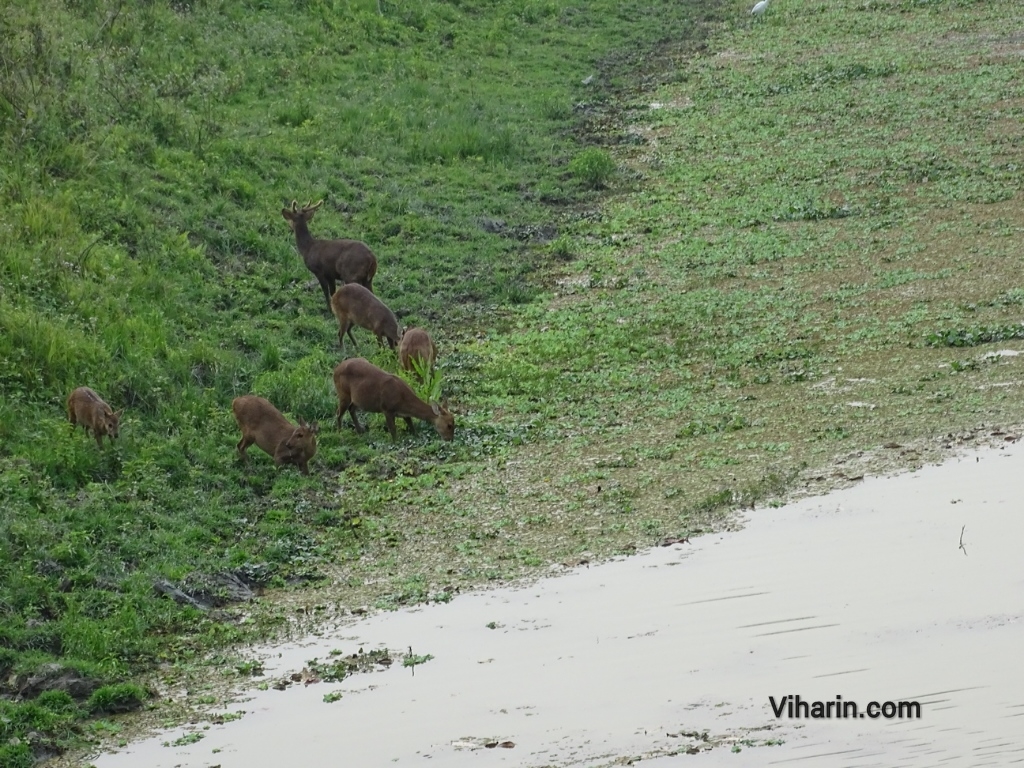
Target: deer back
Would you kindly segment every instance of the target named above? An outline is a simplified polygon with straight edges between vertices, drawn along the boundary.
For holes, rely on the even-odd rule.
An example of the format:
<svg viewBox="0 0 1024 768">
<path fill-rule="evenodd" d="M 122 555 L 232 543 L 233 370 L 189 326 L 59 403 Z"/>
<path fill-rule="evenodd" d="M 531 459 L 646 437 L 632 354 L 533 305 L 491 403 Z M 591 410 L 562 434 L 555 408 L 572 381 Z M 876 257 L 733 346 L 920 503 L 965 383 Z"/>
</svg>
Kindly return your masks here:
<svg viewBox="0 0 1024 768">
<path fill-rule="evenodd" d="M 343 328 L 347 324 L 353 324 L 371 331 L 380 338 L 386 338 L 392 346 L 398 343 L 400 337 L 397 318 L 390 308 L 374 294 L 362 285 L 351 283 L 339 287 L 332 297 L 331 302 L 332 310 Z"/>
<path fill-rule="evenodd" d="M 281 213 L 295 234 L 297 247 L 307 268 L 320 280 L 337 281 L 360 284 L 372 290 L 372 282 L 377 269 L 377 260 L 371 249 L 362 241 L 347 239 L 318 239 L 313 237 L 308 228 L 308 223 L 323 204 L 323 199 L 314 205 L 298 208 L 297 202 L 293 200 L 291 208 L 283 208 Z"/>
<path fill-rule="evenodd" d="M 414 371 L 413 359 L 419 359 L 422 366 L 428 370 L 432 369 L 436 360 L 437 352 L 436 346 L 427 332 L 421 328 L 415 327 L 406 330 L 401 338 L 399 346 L 399 359 L 403 370 Z"/>
<path fill-rule="evenodd" d="M 88 387 L 82 386 L 72 391 L 67 400 L 67 408 L 70 421 L 74 424 L 81 424 L 91 430 L 98 436 L 106 435 L 113 439 L 119 436 L 119 421 L 122 411 L 115 412 L 95 391 Z"/>
<path fill-rule="evenodd" d="M 342 362 L 335 368 L 334 379 L 339 398 L 344 402 L 348 402 L 365 411 L 389 414 L 396 416 L 416 418 L 431 422 L 445 441 L 454 437 L 454 416 L 444 406 L 423 401 L 404 380 L 379 368 L 363 358 L 352 358 Z"/>
<path fill-rule="evenodd" d="M 260 449 L 272 456 L 277 464 L 292 463 L 302 467 L 316 454 L 316 445 L 315 436 L 318 430 L 316 424 L 310 425 L 300 419 L 300 425 L 294 425 L 267 399 L 253 395 L 246 395 L 233 399 L 232 410 L 243 436 L 251 438 Z"/>
</svg>

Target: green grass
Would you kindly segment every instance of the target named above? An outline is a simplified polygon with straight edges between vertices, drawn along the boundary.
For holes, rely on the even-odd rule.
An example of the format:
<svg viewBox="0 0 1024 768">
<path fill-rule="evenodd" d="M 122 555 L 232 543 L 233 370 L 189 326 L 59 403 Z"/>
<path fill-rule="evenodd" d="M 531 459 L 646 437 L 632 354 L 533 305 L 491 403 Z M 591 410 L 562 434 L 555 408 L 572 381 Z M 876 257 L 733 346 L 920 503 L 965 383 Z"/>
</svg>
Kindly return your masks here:
<svg viewBox="0 0 1024 768">
<path fill-rule="evenodd" d="M 477 524 L 540 515 L 558 520 L 563 542 L 545 549 L 552 560 L 721 524 L 721 509 L 776 498 L 785 488 L 827 476 L 845 476 L 922 461 L 932 438 L 990 425 L 1024 423 L 1019 357 L 985 357 L 994 348 L 1020 349 L 1022 266 L 1019 250 L 1024 153 L 1018 128 L 1024 109 L 1024 91 L 1015 70 L 1016 42 L 1003 26 L 1012 5 L 1000 3 L 843 3 L 780 4 L 756 25 L 736 17 L 694 58 L 667 53 L 667 76 L 621 98 L 598 125 L 600 140 L 613 146 L 620 178 L 598 211 L 585 210 L 561 230 L 556 252 L 578 257 L 549 271 L 549 291 L 542 299 L 503 318 L 485 340 L 464 351 L 474 360 L 478 398 L 547 436 L 516 457 L 513 470 L 499 467 L 457 484 L 452 494 L 477 511 L 503 490 L 510 497 L 494 515 L 477 515 Z M 879 455 L 880 446 L 895 440 L 915 444 L 916 451 Z"/>
<path fill-rule="evenodd" d="M 143 702 L 142 676 L 165 661 L 177 681 L 215 649 L 284 631 L 288 605 L 396 606 L 449 599 L 458 590 L 731 524 L 729 510 L 774 502 L 799 485 L 927 459 L 930 439 L 988 424 L 1024 424 L 1019 358 L 985 353 L 1020 344 L 1024 86 L 1019 79 L 1019 45 L 1005 29 L 1015 4 L 863 2 L 777 4 L 755 25 L 736 3 L 510 1 L 340 3 L 321 0 L 126 4 L 36 0 L 0 9 L 0 521 L 0 681 L 16 680 L 57 659 L 103 687 L 78 702 L 49 692 L 32 701 L 0 701 L 0 764 L 31 765 L 32 755 L 101 734 L 82 720 Z M 407 325 L 424 325 L 440 345 L 438 381 L 457 415 L 456 441 L 444 444 L 429 427 L 393 442 L 376 416 L 367 435 L 333 429 L 337 330 L 280 214 L 281 205 L 325 198 L 313 235 L 365 239 L 381 261 L 374 288 Z M 231 398 L 251 391 L 322 427 L 308 478 L 254 450 L 248 468 L 236 461 Z M 186 586 L 227 571 L 268 588 L 274 597 L 241 623 L 154 594 L 158 578 Z M 66 422 L 63 399 L 74 386 L 90 385 L 124 413 L 119 442 L 102 450 Z M 393 371 L 395 359 L 362 334 L 362 353 Z M 212 667 L 250 671 L 217 655 Z"/>
<path fill-rule="evenodd" d="M 477 411 L 473 372 L 460 369 L 459 346 L 487 328 L 502 306 L 526 306 L 540 295 L 539 271 L 553 261 L 546 243 L 558 233 L 558 205 L 592 200 L 591 186 L 607 181 L 609 157 L 580 173 L 577 103 L 608 98 L 610 80 L 639 63 L 607 64 L 616 50 L 651 51 L 664 36 L 693 28 L 692 9 L 676 3 L 545 0 L 385 3 L 281 0 L 125 4 L 103 0 L 30 0 L 0 9 L 0 444 L 0 694 L 16 694 L 14 681 L 56 659 L 104 687 L 55 713 L 37 701 L 4 702 L 3 763 L 22 764 L 83 737 L 81 718 L 135 707 L 145 696 L 131 681 L 161 663 L 192 664 L 212 648 L 267 636 L 286 624 L 273 609 L 241 623 L 161 597 L 152 587 L 159 579 L 186 586 L 229 571 L 269 589 L 312 583 L 381 546 L 395 548 L 412 533 L 388 516 L 390 506 L 406 503 L 441 511 L 444 483 L 523 442 L 522 428 Z M 459 441 L 443 445 L 429 429 L 392 443 L 375 417 L 368 436 L 330 429 L 336 407 L 330 372 L 340 359 L 335 329 L 279 211 L 293 199 L 327 201 L 311 227 L 315 237 L 356 237 L 372 244 L 380 263 L 375 290 L 406 322 L 428 327 L 447 355 L 435 382 L 460 410 Z M 236 460 L 231 398 L 249 391 L 267 396 L 285 413 L 324 424 L 310 478 L 276 468 L 258 450 L 247 468 Z M 81 384 L 91 386 L 123 414 L 120 441 L 102 450 L 66 422 L 64 399 Z M 416 579 L 389 583 L 373 601 L 395 605 L 445 593 Z M 392 370 L 395 360 L 364 338 L 364 354 Z"/>
</svg>

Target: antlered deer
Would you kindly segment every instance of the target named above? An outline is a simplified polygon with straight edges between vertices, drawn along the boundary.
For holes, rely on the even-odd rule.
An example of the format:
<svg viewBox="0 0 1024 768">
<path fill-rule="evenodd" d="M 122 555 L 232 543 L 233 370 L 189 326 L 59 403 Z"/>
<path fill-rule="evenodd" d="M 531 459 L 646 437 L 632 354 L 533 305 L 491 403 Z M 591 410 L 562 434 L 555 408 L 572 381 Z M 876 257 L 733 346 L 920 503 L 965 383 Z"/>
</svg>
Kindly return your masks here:
<svg viewBox="0 0 1024 768">
<path fill-rule="evenodd" d="M 108 436 L 112 444 L 119 433 L 119 420 L 123 410 L 114 412 L 108 404 L 102 400 L 96 392 L 90 388 L 82 386 L 72 391 L 67 400 L 67 412 L 73 430 L 80 423 L 88 436 L 90 428 L 98 446 L 102 449 L 102 439 L 104 435 Z"/>
<path fill-rule="evenodd" d="M 345 411 L 349 411 L 355 430 L 360 433 L 365 431 L 356 418 L 355 407 L 370 412 L 383 412 L 392 438 L 397 439 L 395 420 L 399 416 L 404 418 L 410 432 L 416 432 L 412 418 L 418 418 L 432 423 L 444 440 L 452 440 L 454 435 L 454 416 L 443 405 L 426 403 L 417 396 L 409 385 L 399 377 L 386 372 L 362 358 L 352 358 L 342 362 L 334 369 L 334 382 L 339 401 L 336 424 L 340 429 Z"/>
<path fill-rule="evenodd" d="M 385 338 L 393 350 L 400 337 L 398 322 L 394 313 L 370 291 L 361 285 L 353 283 L 339 287 L 331 299 L 331 307 L 339 323 L 338 340 L 345 349 L 345 333 L 358 346 L 351 332 L 353 325 L 368 329 L 376 335 L 381 346 Z"/>
<path fill-rule="evenodd" d="M 436 346 L 427 332 L 419 327 L 405 329 L 399 344 L 399 358 L 401 366 L 405 370 L 415 372 L 416 368 L 413 362 L 417 358 L 420 362 L 420 369 L 426 372 L 432 371 L 437 355 L 437 350 Z"/>
<path fill-rule="evenodd" d="M 360 284 L 372 292 L 372 282 L 377 269 L 377 260 L 368 246 L 361 241 L 346 239 L 323 240 L 313 238 L 306 224 L 313 219 L 315 212 L 323 205 L 323 199 L 313 205 L 308 202 L 303 208 L 299 208 L 293 199 L 291 208 L 282 208 L 282 214 L 295 234 L 298 249 L 307 268 L 318 280 L 330 310 L 331 297 L 335 292 L 337 281 Z"/>
<path fill-rule="evenodd" d="M 300 419 L 298 428 L 292 424 L 265 398 L 252 395 L 246 395 L 233 399 L 232 410 L 243 435 L 236 448 L 243 460 L 247 460 L 247 448 L 254 443 L 265 452 L 272 456 L 276 465 L 295 464 L 303 474 L 308 474 L 308 462 L 315 454 L 317 449 L 315 436 L 319 429 L 315 423 L 311 425 Z"/>
</svg>

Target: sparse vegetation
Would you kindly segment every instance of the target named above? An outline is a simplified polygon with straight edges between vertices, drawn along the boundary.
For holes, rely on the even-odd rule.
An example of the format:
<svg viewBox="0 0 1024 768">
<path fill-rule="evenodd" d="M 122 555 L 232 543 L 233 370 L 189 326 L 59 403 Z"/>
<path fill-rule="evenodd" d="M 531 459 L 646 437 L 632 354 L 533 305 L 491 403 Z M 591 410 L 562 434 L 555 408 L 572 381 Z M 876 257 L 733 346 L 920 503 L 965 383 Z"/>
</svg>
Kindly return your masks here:
<svg viewBox="0 0 1024 768">
<path fill-rule="evenodd" d="M 403 657 L 402 664 L 403 667 L 414 668 L 427 662 L 435 658 L 430 654 L 413 654 L 410 648 L 410 652 Z"/>
<path fill-rule="evenodd" d="M 90 697 L 88 701 L 88 707 L 93 713 L 102 714 L 112 714 L 130 711 L 139 707 L 149 697 L 146 691 L 139 686 L 129 683 L 122 683 L 113 685 L 104 686 L 96 690 Z"/>
</svg>

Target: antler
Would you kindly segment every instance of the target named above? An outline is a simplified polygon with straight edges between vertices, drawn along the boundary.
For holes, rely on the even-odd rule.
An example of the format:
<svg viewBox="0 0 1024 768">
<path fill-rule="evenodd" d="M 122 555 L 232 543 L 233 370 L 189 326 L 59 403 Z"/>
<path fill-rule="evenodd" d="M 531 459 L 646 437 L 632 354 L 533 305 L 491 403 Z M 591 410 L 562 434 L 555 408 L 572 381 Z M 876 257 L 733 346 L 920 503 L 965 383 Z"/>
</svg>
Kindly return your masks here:
<svg viewBox="0 0 1024 768">
<path fill-rule="evenodd" d="M 297 210 L 297 202 L 298 201 L 294 200 L 292 201 L 291 210 L 294 212 L 298 211 Z"/>
</svg>

